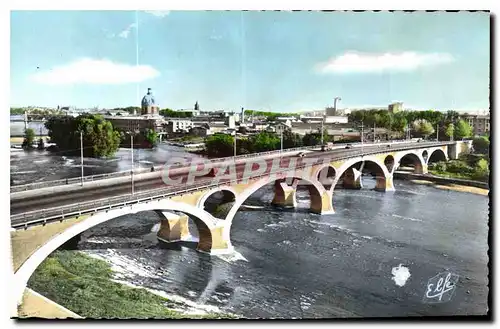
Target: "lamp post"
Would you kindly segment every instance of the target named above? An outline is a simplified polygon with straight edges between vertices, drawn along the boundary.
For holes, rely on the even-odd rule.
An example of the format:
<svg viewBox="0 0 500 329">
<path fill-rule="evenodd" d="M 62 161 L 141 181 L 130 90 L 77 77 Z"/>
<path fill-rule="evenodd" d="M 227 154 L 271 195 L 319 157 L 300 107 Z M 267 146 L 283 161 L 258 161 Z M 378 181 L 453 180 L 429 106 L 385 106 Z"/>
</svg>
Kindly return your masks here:
<svg viewBox="0 0 500 329">
<path fill-rule="evenodd" d="M 131 141 L 131 192 L 133 196 L 134 194 L 134 162 L 133 145 L 133 133 L 130 133 Z"/>
<path fill-rule="evenodd" d="M 280 139 L 281 144 L 280 153 L 284 152 L 283 151 L 283 134 L 284 126 L 281 130 Z"/>
<path fill-rule="evenodd" d="M 235 130 L 234 137 L 234 159 L 233 157 L 234 162 L 236 162 L 237 150 L 237 143 L 236 145 L 237 141 L 236 143 L 237 138 L 237 134 Z"/>
<path fill-rule="evenodd" d="M 436 127 L 436 141 L 439 141 L 439 124 L 437 124 Z"/>
<path fill-rule="evenodd" d="M 322 119 L 321 126 L 321 146 L 325 145 L 324 144 L 324 124 L 325 116 L 324 114 Z"/>
<path fill-rule="evenodd" d="M 81 157 L 81 186 L 83 186 L 84 180 L 84 176 L 83 159 L 83 132 L 84 131 L 80 130 L 80 139 Z"/>
<path fill-rule="evenodd" d="M 134 151 L 133 153 L 134 147 L 133 149 L 134 143 L 134 134 L 140 132 L 137 130 L 133 131 L 131 131 L 129 132 L 130 136 L 131 148 L 131 194 L 133 195 L 135 194 L 134 187 Z"/>
<path fill-rule="evenodd" d="M 364 140 L 363 142 L 364 138 L 363 139 L 364 135 L 364 122 L 362 122 L 361 127 L 361 145 L 362 155 L 364 152 Z"/>
</svg>

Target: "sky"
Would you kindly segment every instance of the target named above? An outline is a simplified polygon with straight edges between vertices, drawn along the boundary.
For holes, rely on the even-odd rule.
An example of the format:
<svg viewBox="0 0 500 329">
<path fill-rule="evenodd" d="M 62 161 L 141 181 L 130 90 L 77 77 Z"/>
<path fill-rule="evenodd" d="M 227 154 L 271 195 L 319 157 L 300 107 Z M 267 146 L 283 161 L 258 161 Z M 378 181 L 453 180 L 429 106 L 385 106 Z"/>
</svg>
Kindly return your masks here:
<svg viewBox="0 0 500 329">
<path fill-rule="evenodd" d="M 148 87 L 152 88 L 160 108 L 184 109 L 192 108 L 197 100 L 202 110 L 238 110 L 242 108 L 280 112 L 320 110 L 333 105 L 334 97 L 341 97 L 338 108 L 355 108 L 371 106 L 385 106 L 396 101 L 404 102 L 406 108 L 468 111 L 487 110 L 489 106 L 490 22 L 488 13 L 426 13 L 279 11 L 12 11 L 11 15 L 10 72 L 10 106 L 67 106 L 108 108 L 138 106 Z"/>
</svg>

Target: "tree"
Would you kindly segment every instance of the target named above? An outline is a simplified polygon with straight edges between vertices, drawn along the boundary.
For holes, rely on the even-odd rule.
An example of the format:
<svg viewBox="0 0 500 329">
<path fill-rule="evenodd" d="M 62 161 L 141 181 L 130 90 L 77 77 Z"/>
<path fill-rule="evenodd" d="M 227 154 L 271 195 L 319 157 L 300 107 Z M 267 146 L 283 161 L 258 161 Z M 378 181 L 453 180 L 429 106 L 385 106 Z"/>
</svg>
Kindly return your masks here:
<svg viewBox="0 0 500 329">
<path fill-rule="evenodd" d="M 146 141 L 153 147 L 157 145 L 158 139 L 158 134 L 153 130 L 151 129 L 147 129 L 143 132 L 145 140 Z"/>
<path fill-rule="evenodd" d="M 25 131 L 25 134 L 22 146 L 25 149 L 31 149 L 34 142 L 35 137 L 35 133 L 33 129 L 29 128 L 28 127 Z"/>
<path fill-rule="evenodd" d="M 480 159 L 474 168 L 473 178 L 479 180 L 483 181 L 487 181 L 489 178 L 490 171 L 489 169 L 489 165 L 488 161 L 484 159 Z"/>
<path fill-rule="evenodd" d="M 473 148 L 475 152 L 483 154 L 488 154 L 489 152 L 490 141 L 489 140 L 486 136 L 480 136 L 482 137 L 478 137 L 473 140 Z"/>
<path fill-rule="evenodd" d="M 52 117 L 45 123 L 51 142 L 56 143 L 59 150 L 70 155 L 79 155 L 80 151 L 80 132 L 83 132 L 84 156 L 89 157 L 97 157 L 112 156 L 118 150 L 120 143 L 120 133 L 114 130 L 112 124 L 99 115 L 87 114 L 83 114 L 75 118 L 70 116 Z"/>
<path fill-rule="evenodd" d="M 433 127 L 427 120 L 423 119 L 420 119 L 413 122 L 413 130 L 424 137 L 424 139 L 435 131 Z"/>
<path fill-rule="evenodd" d="M 458 120 L 457 124 L 456 122 L 455 133 L 455 138 L 457 139 L 461 139 L 469 137 L 472 135 L 472 129 L 471 127 L 466 121 L 462 120 Z"/>
<path fill-rule="evenodd" d="M 321 142 L 321 135 L 315 132 L 310 132 L 312 133 L 306 133 L 303 137 L 302 139 L 304 147 L 305 146 L 315 146 L 320 144 Z"/>
<path fill-rule="evenodd" d="M 289 129 L 285 129 L 283 133 L 283 148 L 285 149 L 290 148 L 294 148 L 303 146 L 303 142 L 301 137 L 299 134 L 291 133 L 293 132 Z"/>
<path fill-rule="evenodd" d="M 275 150 L 279 149 L 280 145 L 280 137 L 273 133 L 265 132 L 261 132 L 256 135 L 252 136 L 252 141 L 255 152 L 263 152 L 268 151 Z"/>
<path fill-rule="evenodd" d="M 206 138 L 205 145 L 208 157 L 225 157 L 229 156 L 234 155 L 234 139 L 232 136 L 225 134 L 215 134 Z"/>
<path fill-rule="evenodd" d="M 392 124 L 392 129 L 397 132 L 402 133 L 404 133 L 407 126 L 408 122 L 404 114 L 405 113 L 396 113 L 394 116 Z"/>
<path fill-rule="evenodd" d="M 455 129 L 453 123 L 449 123 L 446 128 L 445 133 L 445 135 L 449 137 L 451 141 L 454 135 L 454 131 Z"/>
</svg>

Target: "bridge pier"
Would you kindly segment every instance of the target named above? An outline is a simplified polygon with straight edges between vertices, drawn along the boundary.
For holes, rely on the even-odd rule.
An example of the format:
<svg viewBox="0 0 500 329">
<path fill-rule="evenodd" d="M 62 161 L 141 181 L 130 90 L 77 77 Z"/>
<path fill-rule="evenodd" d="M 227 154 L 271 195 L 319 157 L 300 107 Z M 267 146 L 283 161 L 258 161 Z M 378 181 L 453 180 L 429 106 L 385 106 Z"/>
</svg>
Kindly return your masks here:
<svg viewBox="0 0 500 329">
<path fill-rule="evenodd" d="M 274 184 L 274 197 L 271 203 L 274 205 L 284 207 L 297 207 L 296 192 L 297 180 L 295 180 L 291 187 L 287 185 L 286 180 L 277 180 Z"/>
<path fill-rule="evenodd" d="M 329 214 L 333 214 L 335 213 L 334 209 L 332 205 L 332 197 L 329 191 L 325 191 L 321 194 L 315 193 L 311 190 L 311 186 L 310 191 L 311 202 L 310 207 L 311 212 L 323 215 Z"/>
<path fill-rule="evenodd" d="M 363 187 L 362 180 L 362 172 L 354 168 L 351 168 L 347 170 L 343 176 L 342 186 L 346 189 L 360 189 Z"/>
<path fill-rule="evenodd" d="M 211 229 L 207 227 L 199 227 L 199 233 L 200 239 L 198 244 L 197 251 L 204 253 L 213 254 L 224 254 L 231 253 L 234 249 L 231 243 L 230 239 L 227 235 L 224 225 L 221 225 Z"/>
<path fill-rule="evenodd" d="M 190 235 L 188 223 L 188 215 L 179 215 L 169 212 L 157 211 L 158 214 L 163 217 L 161 221 L 161 225 L 156 237 L 160 240 L 168 243 L 175 242 L 187 239 Z"/>
<path fill-rule="evenodd" d="M 390 177 L 378 176 L 376 178 L 376 183 L 375 190 L 380 191 L 386 192 L 395 191 L 394 185 L 393 182 L 393 176 L 391 175 Z"/>
</svg>

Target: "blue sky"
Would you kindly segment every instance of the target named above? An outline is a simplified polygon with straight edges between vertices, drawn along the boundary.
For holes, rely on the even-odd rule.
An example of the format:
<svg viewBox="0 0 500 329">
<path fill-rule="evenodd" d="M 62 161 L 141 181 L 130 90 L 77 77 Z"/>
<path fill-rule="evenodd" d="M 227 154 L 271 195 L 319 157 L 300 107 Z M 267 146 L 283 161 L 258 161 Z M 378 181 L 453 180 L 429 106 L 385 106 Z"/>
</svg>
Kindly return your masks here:
<svg viewBox="0 0 500 329">
<path fill-rule="evenodd" d="M 11 13 L 11 106 L 66 106 L 111 108 L 138 104 L 146 89 L 151 86 L 162 108 L 192 108 L 197 100 L 202 109 L 257 109 L 281 112 L 320 109 L 332 104 L 334 96 L 342 97 L 339 107 L 385 106 L 394 101 L 403 101 L 406 107 L 422 109 L 451 109 L 472 111 L 489 108 L 490 23 L 488 13 L 422 13 L 282 12 L 172 11 L 168 12 L 122 11 L 19 11 Z"/>
</svg>

